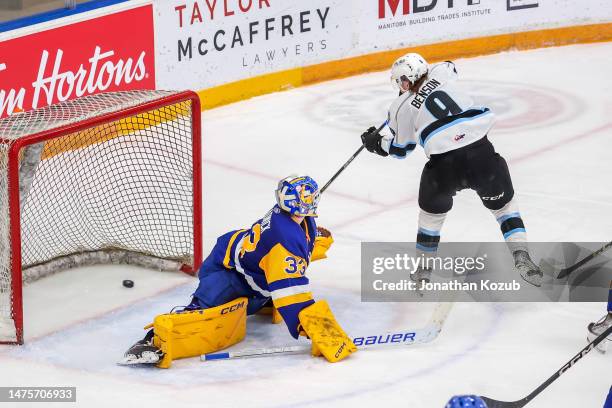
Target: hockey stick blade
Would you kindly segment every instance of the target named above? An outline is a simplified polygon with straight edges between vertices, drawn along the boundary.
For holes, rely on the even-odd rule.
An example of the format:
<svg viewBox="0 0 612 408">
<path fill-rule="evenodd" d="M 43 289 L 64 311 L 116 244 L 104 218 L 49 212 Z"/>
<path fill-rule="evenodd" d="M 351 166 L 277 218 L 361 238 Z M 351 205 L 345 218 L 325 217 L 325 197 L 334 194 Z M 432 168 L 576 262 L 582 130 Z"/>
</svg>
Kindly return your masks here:
<svg viewBox="0 0 612 408">
<path fill-rule="evenodd" d="M 605 245 L 601 248 L 587 256 L 580 261 L 569 267 L 562 269 L 557 276 L 557 279 L 562 279 L 566 277 L 574 271 L 582 266 L 597 256 L 608 250 L 608 249 L 612 247 L 612 241 Z"/>
<path fill-rule="evenodd" d="M 371 334 L 364 336 L 358 336 L 353 338 L 353 342 L 357 345 L 359 349 L 366 348 L 379 348 L 383 346 L 388 346 L 411 345 L 428 343 L 436 339 L 440 333 L 453 304 L 452 301 L 438 304 L 429 322 L 425 327 L 415 330 L 409 330 L 378 334 Z M 296 346 L 283 346 L 266 348 L 248 349 L 231 352 L 211 353 L 201 355 L 201 361 L 223 360 L 247 358 L 269 357 L 282 355 L 307 354 L 311 353 L 311 346 L 300 345 Z"/>
<path fill-rule="evenodd" d="M 481 396 L 487 405 L 487 408 L 521 408 L 526 405 L 563 374 L 600 343 L 607 337 L 612 334 L 612 326 L 610 326 L 596 338 L 564 365 L 555 373 L 530 394 L 523 399 L 511 402 L 498 401 L 487 397 Z"/>
</svg>

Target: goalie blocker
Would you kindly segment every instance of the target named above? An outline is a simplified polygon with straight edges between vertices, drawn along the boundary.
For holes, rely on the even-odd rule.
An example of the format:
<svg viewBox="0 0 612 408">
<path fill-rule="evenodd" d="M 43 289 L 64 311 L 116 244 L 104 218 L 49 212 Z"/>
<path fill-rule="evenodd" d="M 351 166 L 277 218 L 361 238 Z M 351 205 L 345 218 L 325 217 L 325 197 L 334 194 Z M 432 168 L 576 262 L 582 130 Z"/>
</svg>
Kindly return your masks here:
<svg viewBox="0 0 612 408">
<path fill-rule="evenodd" d="M 333 239 L 329 231 L 316 226 L 315 217 L 320 194 L 317 183 L 308 176 L 290 176 L 280 181 L 276 193 L 277 203 L 264 217 L 253 224 L 250 229 L 231 231 L 218 238 L 217 243 L 199 270 L 199 285 L 190 304 L 183 311 L 156 316 L 151 329 L 145 338 L 135 344 L 127 351 L 121 364 L 155 363 L 161 368 L 168 368 L 174 359 L 197 356 L 224 349 L 241 341 L 246 333 L 246 316 L 268 309 L 273 305 L 273 321 L 283 320 L 290 334 L 297 339 L 301 334 L 312 340 L 312 356 L 322 356 L 331 362 L 340 361 L 358 349 L 337 322 L 327 303 L 322 300 L 314 301 L 305 272 L 311 261 L 324 259 Z"/>
</svg>

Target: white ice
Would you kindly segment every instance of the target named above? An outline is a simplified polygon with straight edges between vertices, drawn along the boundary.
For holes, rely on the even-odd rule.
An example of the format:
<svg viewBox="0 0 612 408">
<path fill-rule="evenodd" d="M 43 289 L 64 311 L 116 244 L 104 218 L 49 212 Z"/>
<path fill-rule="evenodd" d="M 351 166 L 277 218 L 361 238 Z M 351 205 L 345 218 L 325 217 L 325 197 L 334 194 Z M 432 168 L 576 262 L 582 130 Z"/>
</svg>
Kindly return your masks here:
<svg viewBox="0 0 612 408">
<path fill-rule="evenodd" d="M 130 406 L 251 406 L 391 406 L 439 408 L 454 394 L 474 393 L 504 400 L 521 399 L 556 370 L 585 344 L 586 324 L 604 315 L 605 303 L 517 304 L 456 304 L 439 338 L 431 344 L 361 352 L 334 366 L 309 355 L 208 363 L 193 359 L 177 361 L 170 370 L 119 367 L 115 364 L 127 347 L 145 333 L 142 329 L 155 315 L 188 302 L 197 280 L 178 273 L 159 273 L 136 268 L 99 266 L 67 271 L 38 281 L 24 288 L 26 346 L 0 346 L 0 386 L 77 386 L 77 407 Z M 612 230 L 611 154 L 612 104 L 612 43 L 513 52 L 456 61 L 461 76 L 498 115 L 498 123 L 490 136 L 497 150 L 507 159 L 531 241 L 609 241 Z M 203 112 L 204 195 L 204 242 L 206 254 L 223 231 L 250 225 L 273 205 L 273 190 L 278 179 L 292 173 L 306 172 L 323 184 L 359 146 L 359 135 L 367 126 L 381 124 L 394 94 L 385 71 L 290 90 Z M 320 205 L 319 224 L 328 227 L 336 238 L 329 259 L 312 265 L 309 272 L 317 298 L 325 298 L 349 333 L 419 327 L 428 319 L 432 304 L 364 303 L 360 301 L 360 241 L 414 241 L 418 211 L 417 196 L 420 172 L 426 160 L 420 149 L 405 160 L 384 159 L 363 152 L 325 194 Z M 532 407 L 602 407 L 612 381 L 611 356 L 591 353 L 528 405 Z M 497 223 L 472 192 L 459 192 L 442 233 L 444 241 L 502 241 Z M 292 341 L 282 325 L 272 326 L 263 317 L 250 318 L 248 339 L 237 348 L 287 344 Z M 122 288 L 121 281 L 127 278 L 136 281 L 133 289 Z"/>
</svg>

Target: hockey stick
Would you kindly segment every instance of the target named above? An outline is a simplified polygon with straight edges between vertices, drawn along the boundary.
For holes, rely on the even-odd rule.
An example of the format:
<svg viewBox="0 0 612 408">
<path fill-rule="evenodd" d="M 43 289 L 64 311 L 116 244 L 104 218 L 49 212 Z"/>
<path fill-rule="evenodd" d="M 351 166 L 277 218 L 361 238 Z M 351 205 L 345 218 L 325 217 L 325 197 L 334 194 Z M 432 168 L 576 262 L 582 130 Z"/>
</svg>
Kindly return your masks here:
<svg viewBox="0 0 612 408">
<path fill-rule="evenodd" d="M 321 195 L 337 177 L 346 169 L 349 165 L 361 152 L 365 148 L 365 144 L 362 144 L 359 148 L 348 160 L 332 177 L 322 188 L 320 191 Z M 377 135 L 387 125 L 388 121 L 385 121 L 382 125 L 377 128 L 373 134 Z"/>
<path fill-rule="evenodd" d="M 595 339 L 585 347 L 576 355 L 571 359 L 559 370 L 549 378 L 530 394 L 523 399 L 512 402 L 507 402 L 495 400 L 490 398 L 481 396 L 487 405 L 487 408 L 521 408 L 526 405 L 546 388 L 574 365 L 578 361 L 587 354 L 609 335 L 612 334 L 612 326 L 611 326 L 602 333 Z"/>
<path fill-rule="evenodd" d="M 400 331 L 381 334 L 372 334 L 365 336 L 358 336 L 353 338 L 353 342 L 360 348 L 367 348 L 387 346 L 410 345 L 428 343 L 436 339 L 441 331 L 445 321 L 452 307 L 453 302 L 446 302 L 442 303 L 438 303 L 430 320 L 426 326 L 416 330 Z M 244 358 L 268 357 L 280 355 L 310 354 L 312 346 L 298 345 L 296 346 L 284 346 L 265 348 L 251 349 L 247 349 L 240 351 L 205 354 L 201 355 L 201 361 L 224 360 Z"/>
<path fill-rule="evenodd" d="M 571 273 L 585 264 L 597 256 L 608 250 L 608 249 L 612 247 L 612 241 L 611 241 L 596 251 L 587 256 L 580 261 L 569 267 L 562 269 L 557 276 L 557 279 L 561 279 L 567 277 Z"/>
</svg>

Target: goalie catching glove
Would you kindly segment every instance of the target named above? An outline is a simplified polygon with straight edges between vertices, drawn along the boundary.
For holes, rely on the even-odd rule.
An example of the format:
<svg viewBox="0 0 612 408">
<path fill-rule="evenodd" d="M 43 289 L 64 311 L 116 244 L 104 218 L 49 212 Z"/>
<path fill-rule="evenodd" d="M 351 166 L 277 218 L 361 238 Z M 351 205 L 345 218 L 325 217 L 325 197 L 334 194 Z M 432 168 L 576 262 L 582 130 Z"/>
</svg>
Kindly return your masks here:
<svg viewBox="0 0 612 408">
<path fill-rule="evenodd" d="M 358 350 L 357 348 L 349 337 L 339 325 L 325 300 L 320 300 L 302 310 L 299 314 L 300 327 L 301 329 L 300 334 L 305 335 L 312 340 L 312 356 L 323 356 L 330 362 L 337 362 L 342 360 Z"/>
<path fill-rule="evenodd" d="M 313 251 L 311 257 L 311 261 L 315 261 L 327 258 L 326 252 L 330 248 L 334 241 L 330 231 L 326 229 L 321 227 L 317 227 L 317 234 L 315 240 Z"/>
</svg>

